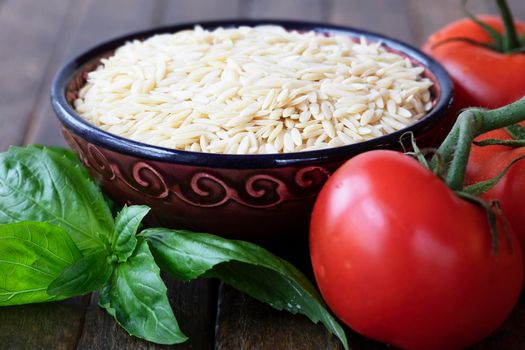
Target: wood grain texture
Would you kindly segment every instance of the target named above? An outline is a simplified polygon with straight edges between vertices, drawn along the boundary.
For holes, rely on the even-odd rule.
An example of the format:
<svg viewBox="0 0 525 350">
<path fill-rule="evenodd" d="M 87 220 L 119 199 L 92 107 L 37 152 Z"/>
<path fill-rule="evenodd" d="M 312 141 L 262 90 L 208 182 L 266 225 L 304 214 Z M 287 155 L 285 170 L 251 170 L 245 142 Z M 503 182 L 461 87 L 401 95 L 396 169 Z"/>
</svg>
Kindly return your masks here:
<svg viewBox="0 0 525 350">
<path fill-rule="evenodd" d="M 187 342 L 171 347 L 150 343 L 128 335 L 107 312 L 98 306 L 96 294 L 92 299 L 85 318 L 85 325 L 78 344 L 78 349 L 108 350 L 115 349 L 141 349 L 156 350 L 169 349 L 192 350 L 204 350 L 213 348 L 213 333 L 215 317 L 216 299 L 217 290 L 215 281 L 205 280 L 198 280 L 187 283 L 177 282 L 169 278 L 165 278 L 166 284 L 169 290 L 169 298 L 181 329 L 189 338 Z"/>
<path fill-rule="evenodd" d="M 251 18 L 290 19 L 310 21 L 319 21 L 323 20 L 324 9 L 331 4 L 331 0 L 277 0 L 252 0 L 246 3 L 246 6 L 243 10 L 245 16 Z"/>
<path fill-rule="evenodd" d="M 1 108 L 0 123 L 0 151 L 4 151 L 9 145 L 22 143 L 26 128 L 45 80 L 45 75 L 49 68 L 56 41 L 62 28 L 63 19 L 69 14 L 71 1 L 64 0 L 35 1 L 31 0 L 9 0 L 1 4 L 0 19 L 0 69 L 0 80 L 1 84 L 0 103 Z M 27 20 L 30 12 L 31 18 Z"/>
<path fill-rule="evenodd" d="M 245 295 L 225 285 L 221 285 L 219 292 L 219 301 L 215 340 L 215 350 L 248 350 L 253 349 L 261 350 L 265 349 L 272 350 L 293 350 L 344 349 L 336 337 L 330 335 L 322 325 L 315 325 L 304 316 L 294 316 L 286 312 L 280 312 Z"/>
<path fill-rule="evenodd" d="M 0 151 L 4 151 L 9 145 L 22 143 L 28 122 L 43 88 L 47 71 L 51 63 L 55 46 L 61 32 L 64 19 L 72 13 L 72 1 L 56 0 L 43 1 L 21 0 L 12 0 L 1 3 L 0 14 L 0 79 L 1 84 L 0 103 L 1 110 L 0 119 Z M 64 302 L 0 308 L 0 349 L 72 349 L 78 340 L 78 335 L 81 329 L 86 304 L 81 297 Z M 32 14 L 28 22 L 28 13 Z"/>
<path fill-rule="evenodd" d="M 398 39 L 411 42 L 414 36 L 412 31 L 411 24 L 407 15 L 408 11 L 408 5 L 406 0 L 334 0 L 329 19 L 333 23 L 359 28 L 379 33 Z M 431 1 L 421 1 L 426 3 Z"/>
<path fill-rule="evenodd" d="M 414 45 L 419 46 L 435 31 L 449 23 L 464 17 L 462 10 L 460 1 L 456 0 L 423 1 L 417 0 L 408 0 L 409 7 L 408 10 L 409 18 L 412 23 L 414 35 Z M 490 6 L 489 1 L 484 0 L 480 1 L 470 1 L 468 4 L 468 10 L 472 13 L 478 14 L 490 12 Z"/>
<path fill-rule="evenodd" d="M 0 350 L 21 350 L 30 349 L 35 350 L 39 349 L 46 350 L 50 349 L 63 350 L 75 348 L 78 341 L 79 334 L 82 327 L 85 310 L 89 302 L 89 296 L 60 302 L 1 308 L 0 311 Z"/>
<path fill-rule="evenodd" d="M 191 21 L 199 21 L 213 19 L 235 18 L 240 16 L 241 3 L 248 0 L 161 0 L 161 6 L 158 7 L 159 13 L 158 12 L 156 22 L 163 25 L 167 25 Z"/>
<path fill-rule="evenodd" d="M 230 287 L 221 285 L 219 292 L 219 303 L 216 336 L 216 350 L 240 349 L 275 350 L 299 349 L 342 349 L 336 339 L 332 337 L 319 325 L 315 326 L 304 317 L 291 315 L 283 312 L 279 312 L 257 301 L 234 290 Z M 516 350 L 525 349 L 525 296 L 520 299 L 518 304 L 509 317 L 498 330 L 481 342 L 470 348 L 472 350 Z M 372 341 L 346 328 L 346 332 L 351 349 L 364 350 L 384 350 L 395 349 L 391 346 Z"/>
</svg>

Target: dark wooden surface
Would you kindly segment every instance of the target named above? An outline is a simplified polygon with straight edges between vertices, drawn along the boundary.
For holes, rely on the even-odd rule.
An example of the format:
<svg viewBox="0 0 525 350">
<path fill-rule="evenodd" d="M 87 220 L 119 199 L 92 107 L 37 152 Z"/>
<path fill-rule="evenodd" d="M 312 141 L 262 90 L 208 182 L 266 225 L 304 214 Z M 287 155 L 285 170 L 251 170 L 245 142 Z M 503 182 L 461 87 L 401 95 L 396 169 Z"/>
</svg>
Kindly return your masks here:
<svg viewBox="0 0 525 350">
<path fill-rule="evenodd" d="M 57 69 L 68 57 L 101 41 L 117 35 L 163 24 L 221 18 L 284 18 L 327 22 L 358 27 L 387 34 L 419 46 L 430 33 L 446 23 L 462 16 L 459 7 L 460 0 L 0 0 L 0 127 L 0 151 L 6 150 L 8 146 L 35 143 L 54 145 L 64 145 L 49 103 L 49 88 L 51 80 Z M 320 326 L 311 324 L 306 318 L 277 311 L 214 281 L 202 280 L 183 284 L 166 278 L 170 293 L 170 298 L 181 327 L 191 337 L 187 343 L 172 348 L 179 349 L 216 349 L 220 350 L 241 349 L 341 349 L 341 345 Z M 97 307 L 96 296 L 87 296 L 57 303 L 5 308 L 0 309 L 0 349 L 163 349 L 168 347 L 154 345 L 130 337 L 108 316 Z M 525 301 L 521 300 L 508 321 L 490 337 L 476 346 L 476 350 L 495 349 L 510 350 L 525 349 Z M 386 349 L 384 345 L 378 344 L 349 331 L 349 340 L 354 349 Z M 469 5 L 472 11 L 479 13 L 494 10 L 493 0 L 472 0 Z M 510 0 L 517 17 L 525 18 L 525 0 Z"/>
</svg>

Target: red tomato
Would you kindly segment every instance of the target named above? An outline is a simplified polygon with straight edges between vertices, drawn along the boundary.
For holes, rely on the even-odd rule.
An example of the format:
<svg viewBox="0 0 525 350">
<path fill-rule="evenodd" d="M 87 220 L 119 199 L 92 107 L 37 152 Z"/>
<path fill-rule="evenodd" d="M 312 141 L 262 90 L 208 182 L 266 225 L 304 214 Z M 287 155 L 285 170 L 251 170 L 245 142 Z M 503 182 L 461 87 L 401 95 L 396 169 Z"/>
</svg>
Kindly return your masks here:
<svg viewBox="0 0 525 350">
<path fill-rule="evenodd" d="M 453 38 L 466 38 L 481 42 L 489 42 L 490 38 L 479 26 L 469 19 L 462 19 L 451 24 L 433 34 L 423 46 L 423 50 L 431 55 L 445 67 L 453 79 L 456 90 L 455 106 L 460 109 L 472 106 L 491 108 L 501 107 L 518 99 L 525 95 L 525 53 L 511 55 L 497 52 L 463 42 L 451 42 L 436 46 L 435 45 L 445 40 Z M 500 18 L 496 16 L 481 16 L 478 18 L 502 33 L 503 26 Z M 525 23 L 516 21 L 516 28 L 519 33 L 525 33 Z"/>
<path fill-rule="evenodd" d="M 446 67 L 454 82 L 456 90 L 455 109 L 457 110 L 471 106 L 491 108 L 500 107 L 525 96 L 525 53 L 513 54 L 503 54 L 462 42 L 451 42 L 435 47 L 436 44 L 448 39 L 461 37 L 475 40 L 479 42 L 489 42 L 490 38 L 479 26 L 469 19 L 463 19 L 451 24 L 432 35 L 424 46 L 424 50 Z M 488 199 L 496 199 L 500 201 L 503 211 L 520 239 L 525 248 L 525 212 L 520 199 L 525 197 L 525 161 L 515 165 L 495 188 L 481 197 Z M 467 171 L 467 182 L 471 183 L 488 179 L 496 175 L 515 158 L 525 153 L 525 149 L 512 149 L 501 146 L 478 147 L 473 145 Z M 498 31 L 503 32 L 502 20 L 496 16 L 480 16 L 481 20 Z M 510 139 L 509 135 L 503 130 L 497 130 L 478 137 L 477 141 L 489 138 Z M 514 21 L 518 33 L 525 34 L 525 22 Z"/>
<path fill-rule="evenodd" d="M 503 178 L 490 190 L 481 196 L 484 200 L 498 200 L 500 203 L 505 216 L 518 236 L 521 246 L 525 248 L 525 210 L 522 202 L 525 197 L 525 160 L 517 162 L 511 167 Z M 466 183 L 470 184 L 490 179 L 498 175 L 513 160 L 525 155 L 525 147 L 513 148 L 502 146 L 489 146 L 479 147 L 474 145 L 472 149 L 468 164 L 466 176 Z M 479 140 L 493 138 L 503 140 L 511 139 L 510 135 L 503 129 L 499 129 L 482 135 L 476 139 Z M 525 122 L 521 124 L 525 126 Z"/>
<path fill-rule="evenodd" d="M 521 248 L 516 243 L 511 249 L 503 233 L 499 235 L 499 248 L 496 255 L 491 251 L 491 236 L 485 213 L 482 209 L 457 197 L 446 185 L 412 158 L 401 153 L 381 150 L 364 153 L 350 160 L 337 170 L 323 188 L 316 202 L 311 221 L 310 238 L 311 257 L 316 280 L 327 303 L 343 322 L 365 336 L 406 349 L 459 349 L 475 343 L 489 334 L 501 324 L 516 303 L 522 285 L 523 271 Z M 515 243 L 516 237 L 511 231 L 511 240 Z"/>
</svg>

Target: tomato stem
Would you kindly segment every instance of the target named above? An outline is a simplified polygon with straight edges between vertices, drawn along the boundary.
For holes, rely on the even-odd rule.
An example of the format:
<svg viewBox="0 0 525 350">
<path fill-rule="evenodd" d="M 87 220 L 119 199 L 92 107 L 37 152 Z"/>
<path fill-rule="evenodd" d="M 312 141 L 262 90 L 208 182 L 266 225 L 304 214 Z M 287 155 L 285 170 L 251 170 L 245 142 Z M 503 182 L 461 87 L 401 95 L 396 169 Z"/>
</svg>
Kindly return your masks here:
<svg viewBox="0 0 525 350">
<path fill-rule="evenodd" d="M 470 194 L 475 196 L 479 196 L 494 187 L 501 179 L 511 168 L 514 164 L 524 159 L 525 159 L 525 155 L 520 156 L 514 159 L 508 164 L 506 166 L 497 176 L 488 180 L 478 182 L 463 188 L 462 191 Z"/>
<path fill-rule="evenodd" d="M 432 49 L 434 49 L 443 45 L 453 42 L 463 42 L 472 45 L 492 50 L 498 51 L 499 47 L 496 45 L 492 43 L 487 43 L 479 42 L 475 40 L 469 38 L 463 37 L 453 37 L 455 38 L 451 38 L 440 41 L 432 45 Z"/>
<path fill-rule="evenodd" d="M 503 107 L 491 110 L 486 110 L 480 109 L 479 111 L 483 119 L 481 123 L 478 135 L 486 132 L 513 125 L 525 120 L 525 96 L 520 99 Z"/>
<path fill-rule="evenodd" d="M 525 52 L 525 41 L 518 35 L 512 14 L 506 0 L 496 0 L 496 4 L 501 17 L 501 20 L 504 26 L 504 31 L 503 35 L 494 28 L 481 20 L 467 10 L 466 5 L 467 7 L 468 0 L 462 0 L 462 7 L 465 15 L 480 27 L 492 40 L 488 42 L 480 42 L 470 39 L 458 37 L 445 40 L 434 45 L 436 47 L 450 42 L 459 41 L 466 42 L 470 44 L 482 47 L 502 53 L 511 54 L 517 54 Z"/>
<path fill-rule="evenodd" d="M 477 146 L 484 146 L 499 145 L 514 148 L 518 148 L 525 147 L 525 140 L 510 140 L 490 139 L 484 139 L 486 140 L 476 141 L 472 142 Z"/>
<path fill-rule="evenodd" d="M 521 137 L 525 135 L 525 129 L 516 125 L 520 122 L 525 120 L 525 96 L 520 99 L 506 106 L 492 110 L 477 108 L 470 108 L 461 112 L 452 129 L 433 156 L 428 167 L 441 178 L 458 196 L 483 208 L 486 212 L 493 242 L 493 251 L 497 252 L 498 247 L 497 216 L 493 209 L 499 209 L 498 204 L 489 205 L 482 200 L 478 196 L 496 185 L 510 168 L 517 162 L 525 159 L 524 155 L 513 160 L 496 177 L 465 187 L 465 176 L 471 148 L 475 138 L 480 135 L 489 131 L 507 127 L 512 135 Z M 508 234 L 505 221 L 503 230 Z M 499 140 L 489 140 L 488 145 Z M 517 144 L 522 140 L 510 140 Z"/>
<path fill-rule="evenodd" d="M 512 14 L 506 0 L 496 0 L 497 6 L 501 16 L 505 29 L 505 33 L 503 37 L 503 52 L 510 52 L 521 47 L 521 45 L 515 26 Z"/>
<path fill-rule="evenodd" d="M 512 140 L 520 140 L 525 141 L 525 128 L 519 124 L 515 124 L 507 127 L 505 129 L 509 135 L 514 139 Z"/>
<path fill-rule="evenodd" d="M 498 242 L 497 217 L 495 213 L 492 209 L 492 205 L 487 203 L 478 197 L 474 195 L 468 194 L 470 193 L 460 191 L 456 191 L 456 194 L 461 198 L 483 208 L 486 214 L 492 239 L 492 251 L 495 255 L 498 250 Z"/>
<path fill-rule="evenodd" d="M 495 200 L 494 202 L 493 200 L 493 207 L 496 209 L 500 219 L 501 219 L 509 248 L 509 249 L 512 254 L 513 248 L 512 240 L 510 234 L 509 223 L 502 210 L 501 205 L 499 201 Z"/>
<path fill-rule="evenodd" d="M 463 189 L 466 169 L 470 152 L 474 138 L 489 131 L 509 126 L 525 120 L 525 96 L 519 100 L 506 106 L 492 110 L 488 110 L 477 108 L 473 108 L 467 109 L 461 112 L 451 131 L 437 150 L 437 154 L 432 159 L 430 165 L 433 170 L 437 168 L 438 158 L 445 165 L 441 171 L 440 175 L 451 189 L 455 191 L 460 191 Z"/>
<path fill-rule="evenodd" d="M 463 0 L 462 5 L 463 11 L 467 17 L 468 17 L 489 35 L 492 39 L 492 43 L 487 43 L 487 45 L 493 46 L 494 51 L 501 51 L 503 39 L 501 34 L 495 29 L 491 26 L 478 19 L 478 18 L 467 10 L 467 6 L 468 0 Z"/>
</svg>

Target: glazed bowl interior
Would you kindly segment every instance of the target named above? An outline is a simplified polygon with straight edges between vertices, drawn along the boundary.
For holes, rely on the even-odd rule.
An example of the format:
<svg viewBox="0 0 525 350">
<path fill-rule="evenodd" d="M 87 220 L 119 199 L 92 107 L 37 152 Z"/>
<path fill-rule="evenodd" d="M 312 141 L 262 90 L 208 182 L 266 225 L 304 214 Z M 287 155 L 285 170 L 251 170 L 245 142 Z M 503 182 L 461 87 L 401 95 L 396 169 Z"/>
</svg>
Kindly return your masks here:
<svg viewBox="0 0 525 350">
<path fill-rule="evenodd" d="M 408 45 L 381 35 L 351 28 L 323 24 L 276 20 L 233 20 L 175 25 L 131 34 L 100 44 L 66 63 L 58 73 L 52 85 L 52 105 L 62 125 L 66 139 L 92 173 L 100 182 L 105 192 L 119 203 L 146 204 L 153 208 L 149 219 L 152 224 L 218 233 L 243 238 L 268 235 L 269 231 L 304 232 L 315 197 L 328 176 L 344 161 L 360 153 L 379 148 L 399 148 L 399 139 L 404 132 L 411 131 L 420 143 L 429 146 L 438 141 L 449 112 L 453 92 L 450 77 L 440 65 L 422 52 Z M 423 75 L 433 82 L 431 92 L 433 107 L 424 117 L 402 130 L 366 141 L 339 147 L 292 153 L 237 155 L 204 153 L 171 149 L 145 144 L 106 132 L 89 123 L 77 114 L 72 106 L 80 88 L 85 84 L 88 73 L 100 65 L 100 59 L 111 55 L 115 49 L 131 40 L 142 39 L 161 33 L 171 33 L 192 28 L 197 24 L 206 29 L 270 24 L 279 25 L 289 30 L 312 31 L 326 35 L 346 35 L 356 39 L 364 37 L 371 42 L 381 42 L 387 50 L 401 54 L 417 65 L 425 68 Z"/>
</svg>

